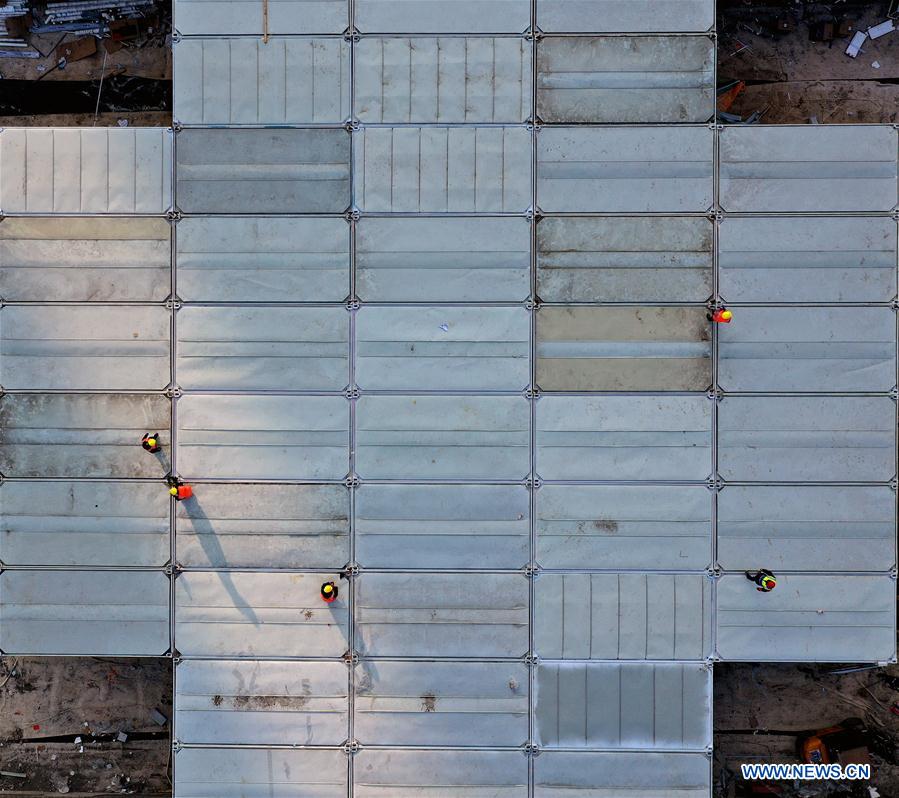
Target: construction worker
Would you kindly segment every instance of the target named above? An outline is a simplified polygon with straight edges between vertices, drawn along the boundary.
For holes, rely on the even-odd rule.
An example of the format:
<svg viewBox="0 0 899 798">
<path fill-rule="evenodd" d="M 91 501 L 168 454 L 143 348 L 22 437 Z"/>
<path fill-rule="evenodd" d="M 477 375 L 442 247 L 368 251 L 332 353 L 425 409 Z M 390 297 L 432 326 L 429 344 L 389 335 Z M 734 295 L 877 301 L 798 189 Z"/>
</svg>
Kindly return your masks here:
<svg viewBox="0 0 899 798">
<path fill-rule="evenodd" d="M 320 591 L 322 600 L 327 603 L 331 603 L 336 600 L 339 592 L 336 584 L 332 581 L 329 581 L 322 584 Z"/>
<path fill-rule="evenodd" d="M 145 433 L 141 441 L 142 448 L 151 453 L 158 453 L 162 448 L 159 441 L 159 432 L 153 433 Z"/>
<path fill-rule="evenodd" d="M 723 307 L 716 308 L 711 314 L 707 314 L 707 318 L 714 323 L 729 323 L 732 321 L 733 315 L 731 311 L 722 306 Z"/>
<path fill-rule="evenodd" d="M 174 477 L 170 477 L 166 480 L 169 487 L 169 493 L 174 497 L 176 501 L 182 501 L 193 497 L 193 491 L 191 486 Z"/>
<path fill-rule="evenodd" d="M 749 571 L 745 572 L 746 578 L 753 582 L 757 585 L 757 591 L 762 592 L 770 592 L 776 588 L 776 577 L 770 570 L 762 569 L 754 573 Z"/>
</svg>

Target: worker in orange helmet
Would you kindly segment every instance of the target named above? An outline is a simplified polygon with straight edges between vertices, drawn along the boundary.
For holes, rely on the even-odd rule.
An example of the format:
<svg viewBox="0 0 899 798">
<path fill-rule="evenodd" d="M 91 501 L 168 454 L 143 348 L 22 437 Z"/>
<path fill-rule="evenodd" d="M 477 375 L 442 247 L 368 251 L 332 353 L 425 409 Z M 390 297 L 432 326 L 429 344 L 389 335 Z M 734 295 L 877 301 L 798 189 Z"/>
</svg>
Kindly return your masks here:
<svg viewBox="0 0 899 798">
<path fill-rule="evenodd" d="M 753 582 L 757 585 L 757 591 L 767 593 L 775 589 L 776 585 L 776 577 L 770 570 L 764 569 L 754 572 L 746 571 L 746 578 Z"/>
<path fill-rule="evenodd" d="M 327 603 L 333 603 L 337 598 L 339 590 L 336 584 L 332 581 L 329 581 L 322 584 L 320 591 L 320 594 L 323 601 Z"/>
<path fill-rule="evenodd" d="M 159 432 L 153 433 L 145 433 L 141 441 L 141 445 L 143 449 L 151 453 L 158 453 L 162 448 L 159 441 Z"/>
<path fill-rule="evenodd" d="M 169 487 L 169 493 L 179 502 L 193 497 L 193 490 L 191 486 L 174 477 L 170 477 L 166 480 Z"/>
<path fill-rule="evenodd" d="M 707 318 L 714 323 L 731 323 L 734 314 L 724 306 L 717 308 L 710 314 L 708 314 Z"/>
</svg>

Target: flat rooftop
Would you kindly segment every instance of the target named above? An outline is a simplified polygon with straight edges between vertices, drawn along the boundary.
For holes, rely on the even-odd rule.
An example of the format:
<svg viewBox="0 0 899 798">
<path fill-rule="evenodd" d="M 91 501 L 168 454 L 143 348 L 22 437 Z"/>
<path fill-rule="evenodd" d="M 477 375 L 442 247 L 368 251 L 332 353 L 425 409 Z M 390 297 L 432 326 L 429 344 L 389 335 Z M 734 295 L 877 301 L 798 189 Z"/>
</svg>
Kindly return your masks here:
<svg viewBox="0 0 899 798">
<path fill-rule="evenodd" d="M 259 3 L 176 0 L 175 128 L 8 128 L 0 132 L 0 515 L 0 650 L 5 654 L 175 657 L 175 796 L 258 796 L 490 798 L 709 796 L 713 662 L 895 662 L 896 640 L 897 130 L 891 126 L 716 126 L 712 0 L 477 0 L 268 1 L 268 41 Z M 762 595 L 743 574 L 762 567 L 777 572 L 778 589 Z M 171 472 L 194 486 L 194 499 L 172 502 L 163 479 Z M 164 450 L 152 456 L 138 446 L 144 432 L 159 432 Z M 715 301 L 734 311 L 728 326 L 706 318 Z M 324 605 L 318 588 L 337 580 L 338 601 Z"/>
</svg>

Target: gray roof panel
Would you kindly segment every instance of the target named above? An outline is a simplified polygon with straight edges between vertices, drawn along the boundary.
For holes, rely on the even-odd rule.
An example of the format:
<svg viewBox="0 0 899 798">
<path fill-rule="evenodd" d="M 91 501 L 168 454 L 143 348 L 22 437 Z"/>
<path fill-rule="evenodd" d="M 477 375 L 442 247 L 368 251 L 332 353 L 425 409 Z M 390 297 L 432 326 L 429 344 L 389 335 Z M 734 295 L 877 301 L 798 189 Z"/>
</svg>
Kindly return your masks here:
<svg viewBox="0 0 899 798">
<path fill-rule="evenodd" d="M 288 568 L 340 569 L 349 560 L 349 492 L 343 485 L 284 485 L 210 484 L 203 485 L 192 501 L 176 503 L 177 555 L 179 563 L 188 567 Z"/>
<path fill-rule="evenodd" d="M 825 481 L 836 482 L 889 481 L 895 474 L 896 406 L 888 397 L 726 397 L 719 405 L 719 472 L 725 479 L 733 481 Z"/>
<path fill-rule="evenodd" d="M 256 217 L 218 218 L 186 217 L 179 222 L 177 239 L 178 295 L 183 299 L 192 302 L 342 302 L 349 294 L 349 225 L 341 218 L 274 218 Z"/>
<path fill-rule="evenodd" d="M 711 584 L 705 573 L 697 574 L 565 574 L 541 573 L 535 584 L 534 648 L 541 659 L 601 659 L 660 660 L 701 659 L 710 654 Z"/>
<path fill-rule="evenodd" d="M 537 471 L 544 480 L 705 480 L 711 469 L 711 404 L 705 396 L 560 397 L 543 396 L 537 405 Z"/>
<path fill-rule="evenodd" d="M 545 748 L 704 750 L 711 742 L 711 670 L 705 663 L 689 664 L 659 663 L 541 663 L 537 667 L 536 696 L 536 739 Z"/>
<path fill-rule="evenodd" d="M 726 217 L 719 227 L 720 291 L 725 300 L 747 302 L 887 302 L 896 292 L 897 225 L 890 218 L 823 218 Z"/>
<path fill-rule="evenodd" d="M 0 397 L 0 472 L 8 477 L 113 477 L 118 478 L 163 477 L 171 466 L 165 449 L 170 445 L 171 401 L 162 395 L 125 395 L 7 394 Z M 142 434 L 159 431 L 163 451 L 154 457 L 139 447 Z"/>
<path fill-rule="evenodd" d="M 355 23 L 362 33 L 497 33 L 501 32 L 520 33 L 528 27 L 530 20 L 530 9 L 528 0 L 356 0 L 355 13 Z"/>
<path fill-rule="evenodd" d="M 537 201 L 543 212 L 614 212 L 627 213 L 704 212 L 713 202 L 713 135 L 707 126 L 668 128 L 635 127 L 563 128 L 543 127 L 537 137 L 538 157 Z"/>
<path fill-rule="evenodd" d="M 4 532 L 0 539 L 0 561 L 7 565 L 131 566 L 163 566 L 169 559 L 169 495 L 165 487 L 157 483 L 144 483 L 28 482 L 6 481 L 0 487 L 0 523 Z"/>
<path fill-rule="evenodd" d="M 536 500 L 537 561 L 543 568 L 666 569 L 705 569 L 709 566 L 712 503 L 706 486 L 600 486 L 546 484 L 541 487 Z"/>
<path fill-rule="evenodd" d="M 366 212 L 396 212 L 523 213 L 531 204 L 531 184 L 530 132 L 522 127 L 431 127 L 423 128 L 364 128 L 353 136 L 354 157 L 355 201 Z"/>
<path fill-rule="evenodd" d="M 476 739 L 479 746 L 518 746 L 527 742 L 529 677 L 527 667 L 523 663 L 449 662 L 378 662 L 364 661 L 357 668 L 355 676 L 355 735 L 362 744 L 468 746 Z"/>
<path fill-rule="evenodd" d="M 870 571 L 885 570 L 893 566 L 896 560 L 895 539 L 896 511 L 895 495 L 888 487 L 742 486 L 728 486 L 718 494 L 718 560 L 726 569 L 737 570 L 757 567 L 757 563 L 764 562 L 768 568 L 792 570 Z"/>
<path fill-rule="evenodd" d="M 183 572 L 175 582 L 176 630 L 179 650 L 186 656 L 249 657 L 283 656 L 288 657 L 340 657 L 349 647 L 348 624 L 348 597 L 341 593 L 333 603 L 325 605 L 318 593 L 323 582 L 337 578 L 337 573 L 301 574 L 230 572 Z"/>
<path fill-rule="evenodd" d="M 179 385 L 185 390 L 225 390 L 340 391 L 349 383 L 349 314 L 344 307 L 276 308 L 185 307 L 177 313 L 177 372 Z"/>
<path fill-rule="evenodd" d="M 175 736 L 182 744 L 341 745 L 347 739 L 348 687 L 348 667 L 342 662 L 264 661 L 197 661 L 185 660 L 178 664 L 176 673 Z"/>
<path fill-rule="evenodd" d="M 715 0 L 634 0 L 537 0 L 537 25 L 545 32 L 603 32 L 626 33 L 649 32 L 703 32 L 713 28 L 715 21 Z"/>
<path fill-rule="evenodd" d="M 178 405 L 178 467 L 183 476 L 190 478 L 295 479 L 344 479 L 348 469 L 349 402 L 341 396 L 223 396 L 190 394 L 180 398 Z"/>
<path fill-rule="evenodd" d="M 537 383 L 542 391 L 698 391 L 707 389 L 712 381 L 711 334 L 705 308 L 645 307 L 637 308 L 583 307 L 543 307 L 537 315 Z"/>
<path fill-rule="evenodd" d="M 6 570 L 0 576 L 0 649 L 6 654 L 120 656 L 161 656 L 169 647 L 169 579 L 163 572 L 61 571 Z"/>
<path fill-rule="evenodd" d="M 28 128 L 8 127 L 0 131 L 0 207 L 6 215 L 12 212 L 49 213 L 163 213 L 171 206 L 172 140 L 171 130 L 159 128 Z"/>
<path fill-rule="evenodd" d="M 183 38 L 173 43 L 175 73 L 174 88 L 174 117 L 183 125 L 262 125 L 320 123 L 342 124 L 350 115 L 349 45 L 342 38 L 271 38 L 267 43 L 259 39 L 207 39 Z"/>
<path fill-rule="evenodd" d="M 261 35 L 263 31 L 263 14 L 261 4 L 256 0 L 174 0 L 174 19 L 176 29 L 183 35 Z M 341 34 L 348 26 L 348 13 L 347 0 L 268 0 L 268 33 L 273 34 Z"/>
<path fill-rule="evenodd" d="M 356 583 L 356 649 L 369 656 L 464 657 L 521 657 L 528 649 L 528 580 L 522 573 L 506 574 L 439 573 L 389 574 L 368 572 L 362 575 Z M 479 597 L 490 597 L 486 602 Z"/>
<path fill-rule="evenodd" d="M 356 560 L 364 567 L 381 568 L 523 568 L 529 557 L 529 494 L 522 485 L 369 485 L 360 486 L 355 497 Z"/>
<path fill-rule="evenodd" d="M 362 218 L 356 227 L 356 263 L 357 293 L 365 301 L 420 302 L 522 301 L 527 297 L 529 288 L 529 225 L 521 218 L 378 218 Z"/>
<path fill-rule="evenodd" d="M 720 204 L 728 211 L 770 212 L 833 211 L 889 211 L 897 204 L 897 135 L 893 127 L 847 125 L 813 126 L 733 126 L 723 129 L 720 140 Z"/>
<path fill-rule="evenodd" d="M 357 472 L 367 479 L 451 479 L 514 480 L 525 478 L 529 464 L 529 406 L 523 398 L 515 396 L 362 396 L 357 403 Z"/>
<path fill-rule="evenodd" d="M 763 594 L 741 573 L 724 575 L 717 583 L 717 649 L 723 659 L 733 661 L 773 661 L 870 662 L 889 660 L 896 653 L 896 583 L 888 574 L 859 576 L 847 575 L 779 574 L 777 590 Z"/>
<path fill-rule="evenodd" d="M 170 383 L 170 311 L 161 307 L 92 306 L 5 306 L 0 313 L 0 382 L 6 389 L 131 390 L 162 390 Z"/>
<path fill-rule="evenodd" d="M 647 123 L 660 124 L 707 122 L 714 112 L 714 43 L 706 37 L 571 37 L 559 38 L 548 36 L 540 40 L 538 50 L 538 115 L 548 123 Z"/>
<path fill-rule="evenodd" d="M 344 129 L 244 130 L 236 129 L 184 129 L 178 133 L 177 162 L 177 204 L 182 211 L 190 213 L 343 213 L 350 204 L 350 137 Z"/>
<path fill-rule="evenodd" d="M 535 798 L 620 798 L 625 795 L 629 798 L 664 798 L 675 795 L 679 798 L 708 798 L 711 790 L 710 764 L 706 754 L 656 753 L 611 753 L 544 751 L 535 761 Z"/>
<path fill-rule="evenodd" d="M 175 795 L 182 798 L 311 798 L 347 798 L 347 756 L 343 751 L 322 749 L 284 749 L 182 748 L 175 753 Z"/>
<path fill-rule="evenodd" d="M 519 751 L 438 750 L 387 750 L 363 749 L 354 759 L 354 795 L 358 798 L 450 798 L 525 798 L 528 794 L 528 759 Z"/>
<path fill-rule="evenodd" d="M 896 383 L 896 314 L 891 308 L 814 308 L 782 307 L 778 308 L 741 308 L 735 312 L 733 323 L 722 325 L 719 334 L 719 385 L 729 391 L 888 392 Z"/>
<path fill-rule="evenodd" d="M 425 387 L 431 390 L 524 390 L 529 380 L 530 330 L 530 315 L 524 308 L 364 307 L 356 314 L 356 383 L 364 390 L 414 390 Z"/>
<path fill-rule="evenodd" d="M 2 297 L 7 301 L 131 301 L 160 302 L 169 296 L 171 277 L 171 225 L 161 218 L 6 218 L 0 221 L 0 282 L 3 286 Z"/>
<path fill-rule="evenodd" d="M 681 217 L 545 218 L 539 220 L 537 227 L 537 290 L 542 302 L 705 302 L 711 293 L 713 227 L 707 219 Z"/>
<path fill-rule="evenodd" d="M 531 115 L 531 44 L 522 37 L 454 37 L 381 38 L 365 37 L 355 46 L 355 114 L 364 123 L 504 123 L 508 124 L 521 123 Z"/>
</svg>

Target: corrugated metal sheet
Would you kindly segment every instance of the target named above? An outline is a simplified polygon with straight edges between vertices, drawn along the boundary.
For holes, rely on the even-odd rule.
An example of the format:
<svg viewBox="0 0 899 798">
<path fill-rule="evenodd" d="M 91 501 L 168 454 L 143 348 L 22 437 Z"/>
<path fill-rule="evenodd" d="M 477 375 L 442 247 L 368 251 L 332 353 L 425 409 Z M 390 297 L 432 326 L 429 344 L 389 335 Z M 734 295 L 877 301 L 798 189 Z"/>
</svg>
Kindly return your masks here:
<svg viewBox="0 0 899 798">
<path fill-rule="evenodd" d="M 302 749 L 292 750 L 256 748 L 250 749 L 182 748 L 175 753 L 175 794 L 180 798 L 255 798 L 259 796 L 277 796 L 281 798 L 301 798 L 314 795 L 318 798 L 345 798 L 347 791 L 347 756 L 342 750 Z"/>
<path fill-rule="evenodd" d="M 141 483 L 31 482 L 6 481 L 0 488 L 0 523 L 4 532 L 0 539 L 0 561 L 7 565 L 134 566 L 163 566 L 169 559 L 169 494 L 162 485 Z"/>
<path fill-rule="evenodd" d="M 398 574 L 364 573 L 356 583 L 356 649 L 367 655 L 417 657 L 522 657 L 528 649 L 528 581 L 523 574 Z"/>
<path fill-rule="evenodd" d="M 540 219 L 537 228 L 537 291 L 543 302 L 705 302 L 711 294 L 713 227 L 707 219 L 682 217 L 656 218 L 625 217 L 605 218 L 547 218 Z"/>
<path fill-rule="evenodd" d="M 732 127 L 723 129 L 720 140 L 720 204 L 728 211 L 790 212 L 807 211 L 890 211 L 897 203 L 897 132 L 886 126 L 835 126 Z"/>
<path fill-rule="evenodd" d="M 896 316 L 890 308 L 788 308 L 740 308 L 735 314 L 735 322 L 722 326 L 719 336 L 719 385 L 730 391 L 887 392 L 896 384 Z"/>
<path fill-rule="evenodd" d="M 717 649 L 722 658 L 733 661 L 771 661 L 863 662 L 887 660 L 894 655 L 896 648 L 896 583 L 889 575 L 869 576 L 779 574 L 777 590 L 769 593 L 759 593 L 753 583 L 738 573 L 724 575 L 718 583 L 717 630 Z"/>
<path fill-rule="evenodd" d="M 355 113 L 363 123 L 521 123 L 530 116 L 532 107 L 531 44 L 521 37 L 366 38 L 359 41 L 354 53 L 356 74 L 355 89 Z"/>
<path fill-rule="evenodd" d="M 538 50 L 538 114 L 545 123 L 699 123 L 707 121 L 714 114 L 714 43 L 707 37 L 572 37 L 558 38 L 550 36 L 540 40 Z"/>
<path fill-rule="evenodd" d="M 510 480 L 523 479 L 528 472 L 529 452 L 529 406 L 523 398 L 506 396 L 480 397 L 418 396 L 362 396 L 357 403 L 357 472 L 367 479 L 455 479 Z"/>
<path fill-rule="evenodd" d="M 353 136 L 354 158 L 355 200 L 360 209 L 370 212 L 499 212 L 522 213 L 530 206 L 531 159 L 530 154 L 530 133 L 523 127 L 407 128 L 365 128 Z"/>
<path fill-rule="evenodd" d="M 260 479 L 344 479 L 348 469 L 348 442 L 349 403 L 342 397 L 225 396 L 187 395 L 178 401 L 178 471 L 186 477 Z"/>
<path fill-rule="evenodd" d="M 365 307 L 356 315 L 356 381 L 363 390 L 415 390 L 425 386 L 432 390 L 524 390 L 529 380 L 530 330 L 530 314 L 523 308 L 467 308 L 423 307 L 405 308 Z"/>
<path fill-rule="evenodd" d="M 293 485 L 203 484 L 202 493 L 190 501 L 176 503 L 177 560 L 187 567 L 304 568 L 338 569 L 349 561 L 349 491 L 341 485 Z"/>
<path fill-rule="evenodd" d="M 171 278 L 171 228 L 167 220 L 151 218 L 60 219 L 51 217 L 19 218 L 0 220 L 0 279 L 4 301 L 79 301 L 83 302 L 126 301 L 162 302 L 169 294 Z"/>
<path fill-rule="evenodd" d="M 617 0 L 537 0 L 537 25 L 545 32 L 571 32 L 575 33 L 594 32 L 702 32 L 712 28 L 715 21 L 715 0 Z"/>
<path fill-rule="evenodd" d="M 349 314 L 344 307 L 286 308 L 269 307 L 257 308 L 185 307 L 177 314 L 177 373 L 179 385 L 186 390 L 243 390 L 342 391 L 349 383 Z"/>
<path fill-rule="evenodd" d="M 3 386 L 8 389 L 131 390 L 162 390 L 170 383 L 170 339 L 171 313 L 163 307 L 134 307 L 92 306 L 5 306 L 0 313 L 0 356 L 3 362 L 2 373 Z"/>
<path fill-rule="evenodd" d="M 578 397 L 544 396 L 537 404 L 537 471 L 544 480 L 705 480 L 711 469 L 711 403 L 705 396 Z"/>
<path fill-rule="evenodd" d="M 376 662 L 366 661 L 358 666 L 355 676 L 355 736 L 362 744 L 389 745 L 431 745 L 468 746 L 476 739 L 481 746 L 520 746 L 528 740 L 528 668 L 523 663 L 466 663 Z"/>
<path fill-rule="evenodd" d="M 171 206 L 172 139 L 170 130 L 155 128 L 12 128 L 0 130 L 0 207 L 4 212 L 63 213 L 162 213 Z"/>
<path fill-rule="evenodd" d="M 178 135 L 177 160 L 177 205 L 183 211 L 189 213 L 343 213 L 350 204 L 350 135 L 343 129 L 242 130 L 236 129 L 184 129 Z"/>
<path fill-rule="evenodd" d="M 355 24 L 364 33 L 384 32 L 389 33 L 522 33 L 530 24 L 530 8 L 528 0 L 424 0 L 356 0 L 355 11 Z"/>
<path fill-rule="evenodd" d="M 189 744 L 340 745 L 348 738 L 348 668 L 343 662 L 279 662 L 260 660 L 250 662 L 233 660 L 205 661 L 185 660 L 178 664 L 176 672 L 175 735 L 180 742 Z"/>
<path fill-rule="evenodd" d="M 897 225 L 891 218 L 778 218 L 772 217 L 750 218 L 728 217 L 719 226 L 719 266 L 720 292 L 726 300 L 746 302 L 887 302 L 896 292 Z"/>
<path fill-rule="evenodd" d="M 356 494 L 355 510 L 356 559 L 366 568 L 498 568 L 515 569 L 524 567 L 529 557 L 529 494 L 523 486 L 455 485 L 362 485 Z"/>
<path fill-rule="evenodd" d="M 166 450 L 170 444 L 171 402 L 162 396 L 34 394 L 7 394 L 0 397 L 0 470 L 6 477 L 110 477 L 123 478 L 164 476 L 170 465 Z M 139 445 L 142 435 L 149 431 L 159 431 L 163 452 L 155 456 L 145 453 Z"/>
<path fill-rule="evenodd" d="M 325 581 L 337 579 L 337 573 L 293 574 L 239 572 L 183 572 L 175 582 L 176 618 L 175 631 L 180 652 L 186 656 L 245 657 L 338 657 L 348 650 L 348 599 L 341 591 L 333 603 L 325 605 L 318 592 Z"/>
<path fill-rule="evenodd" d="M 523 301 L 529 290 L 529 226 L 524 219 L 487 218 L 363 218 L 356 227 L 356 293 L 365 301 L 420 302 Z"/>
<path fill-rule="evenodd" d="M 174 117 L 185 125 L 226 125 L 330 123 L 341 124 L 350 116 L 349 44 L 341 38 L 272 38 L 267 43 L 259 39 L 197 39 L 187 38 L 174 43 L 173 50 L 176 77 L 174 83 Z"/>
<path fill-rule="evenodd" d="M 263 31 L 263 0 L 174 0 L 175 27 L 183 35 L 261 35 Z M 341 34 L 348 26 L 348 9 L 346 0 L 268 0 L 268 31 L 272 34 Z"/>
<path fill-rule="evenodd" d="M 771 569 L 850 571 L 854 570 L 883 571 L 895 565 L 895 538 L 896 508 L 895 495 L 888 487 L 728 486 L 718 494 L 718 560 L 728 570 L 753 569 L 762 561 Z"/>
<path fill-rule="evenodd" d="M 341 302 L 349 295 L 349 225 L 340 218 L 267 218 L 263 217 L 217 218 L 188 217 L 179 221 L 177 234 L 178 294 L 182 299 L 193 302 Z"/>
<path fill-rule="evenodd" d="M 548 748 L 603 749 L 631 748 L 635 749 L 704 750 L 711 742 L 711 670 L 704 664 L 645 663 L 618 664 L 610 663 L 542 663 L 537 667 L 536 736 L 539 744 Z"/>
<path fill-rule="evenodd" d="M 614 212 L 627 213 L 704 212 L 711 206 L 713 197 L 713 133 L 706 126 L 670 128 L 542 128 L 537 138 L 538 158 L 538 205 L 545 212 Z"/>
<path fill-rule="evenodd" d="M 705 574 L 562 574 L 542 573 L 535 583 L 534 647 L 542 659 L 702 659 L 711 652 L 711 621 L 710 581 Z"/>
<path fill-rule="evenodd" d="M 710 795 L 711 783 L 709 759 L 703 754 L 642 753 L 595 753 L 549 751 L 543 752 L 535 761 L 535 798 L 620 798 L 623 794 L 630 798 L 664 798 L 675 795 L 679 798 L 706 798 Z"/>
<path fill-rule="evenodd" d="M 365 749 L 354 758 L 354 795 L 358 798 L 419 798 L 423 795 L 447 795 L 476 798 L 526 798 L 528 791 L 528 759 L 520 751 L 434 750 L 381 750 Z"/>
<path fill-rule="evenodd" d="M 896 405 L 887 397 L 726 397 L 719 405 L 719 472 L 725 479 L 733 481 L 789 481 L 882 482 L 890 480 L 895 474 Z"/>
<path fill-rule="evenodd" d="M 5 654 L 121 656 L 161 656 L 169 647 L 169 579 L 163 572 L 57 571 L 5 570 L 0 577 L 0 648 Z"/>
<path fill-rule="evenodd" d="M 541 487 L 536 496 L 537 562 L 544 568 L 581 568 L 585 566 L 609 569 L 704 569 L 709 565 L 712 503 L 706 487 L 640 486 L 582 486 L 548 484 Z"/>
<path fill-rule="evenodd" d="M 537 383 L 542 391 L 696 391 L 709 389 L 711 382 L 711 334 L 705 308 L 649 307 L 636 308 L 543 307 L 537 315 Z"/>
</svg>

